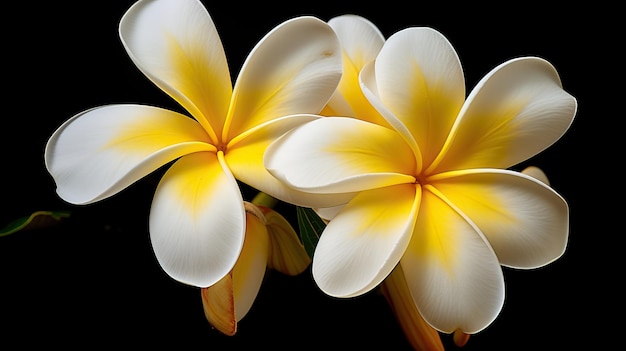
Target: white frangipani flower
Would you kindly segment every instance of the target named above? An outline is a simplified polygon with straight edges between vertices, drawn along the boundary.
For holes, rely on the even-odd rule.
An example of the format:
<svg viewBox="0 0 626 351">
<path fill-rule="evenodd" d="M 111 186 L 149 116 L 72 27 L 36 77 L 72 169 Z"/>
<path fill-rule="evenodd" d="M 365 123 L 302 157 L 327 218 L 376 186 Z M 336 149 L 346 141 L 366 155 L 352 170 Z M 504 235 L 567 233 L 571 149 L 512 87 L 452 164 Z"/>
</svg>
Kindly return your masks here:
<svg viewBox="0 0 626 351">
<path fill-rule="evenodd" d="M 576 99 L 563 90 L 558 74 L 550 63 L 537 57 L 521 57 L 503 63 L 487 74 L 466 98 L 464 76 L 457 54 L 446 38 L 434 29 L 413 27 L 397 32 L 385 41 L 374 61 L 364 65 L 359 74 L 362 91 L 367 100 L 384 119 L 386 123 L 377 123 L 358 114 L 348 117 L 325 117 L 297 127 L 280 138 L 267 149 L 265 163 L 269 171 L 282 181 L 302 191 L 318 194 L 357 193 L 346 205 L 329 209 L 327 219 L 331 219 L 320 238 L 312 263 L 313 276 L 319 287 L 327 294 L 338 297 L 354 297 L 377 287 L 399 263 L 420 315 L 438 331 L 473 334 L 487 327 L 501 311 L 505 294 L 502 266 L 529 269 L 546 265 L 564 254 L 569 232 L 569 210 L 566 201 L 545 183 L 525 174 L 507 169 L 534 156 L 557 141 L 572 123 L 577 107 Z"/>
<path fill-rule="evenodd" d="M 328 24 L 314 17 L 306 16 L 290 19 L 270 31 L 250 52 L 233 87 L 223 47 L 212 19 L 199 0 L 140 0 L 131 6 L 120 22 L 119 33 L 125 49 L 138 68 L 156 85 L 179 103 L 193 117 L 161 108 L 135 104 L 120 104 L 97 107 L 78 114 L 67 121 L 50 137 L 45 152 L 46 166 L 56 183 L 59 196 L 72 204 L 90 204 L 112 196 L 162 166 L 174 161 L 160 181 L 151 206 L 149 229 L 156 258 L 166 273 L 178 281 L 200 287 L 210 287 L 231 272 L 243 247 L 246 222 L 244 203 L 237 179 L 280 200 L 312 206 L 333 206 L 345 201 L 335 196 L 311 196 L 287 187 L 270 175 L 264 167 L 262 159 L 266 146 L 277 137 L 293 127 L 316 118 L 334 91 L 341 75 L 340 47 L 335 34 Z"/>
</svg>

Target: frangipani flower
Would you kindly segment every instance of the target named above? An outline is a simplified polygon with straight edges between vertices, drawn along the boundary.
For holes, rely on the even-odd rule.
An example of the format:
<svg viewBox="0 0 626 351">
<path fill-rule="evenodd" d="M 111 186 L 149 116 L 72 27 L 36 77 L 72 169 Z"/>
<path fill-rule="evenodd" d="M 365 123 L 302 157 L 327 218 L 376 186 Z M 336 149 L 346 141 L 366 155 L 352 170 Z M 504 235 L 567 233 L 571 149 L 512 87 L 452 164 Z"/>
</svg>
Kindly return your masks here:
<svg viewBox="0 0 626 351">
<path fill-rule="evenodd" d="M 224 50 L 211 17 L 199 0 L 140 0 L 131 7 L 121 20 L 119 30 L 122 43 L 135 64 L 149 79 L 186 109 L 192 117 L 162 108 L 135 104 L 122 104 L 97 107 L 78 114 L 67 121 L 50 137 L 45 152 L 46 166 L 56 182 L 59 196 L 70 203 L 89 204 L 110 197 L 162 166 L 174 161 L 162 178 L 155 193 L 151 208 L 149 226 L 152 245 L 157 259 L 164 271 L 178 281 L 198 287 L 209 287 L 219 281 L 232 270 L 241 253 L 246 227 L 246 214 L 237 179 L 280 200 L 297 203 L 301 201 L 331 205 L 339 203 L 335 196 L 312 196 L 300 193 L 280 183 L 265 170 L 262 159 L 266 146 L 277 137 L 294 126 L 319 117 L 310 114 L 319 113 L 334 91 L 341 75 L 340 48 L 335 34 L 327 24 L 317 18 L 306 16 L 285 21 L 267 34 L 252 51 L 244 63 L 236 83 L 232 85 Z"/>
<path fill-rule="evenodd" d="M 484 329 L 497 317 L 504 303 L 504 281 L 501 266 L 528 269 L 543 266 L 560 257 L 566 248 L 569 229 L 569 210 L 566 201 L 546 184 L 530 176 L 507 169 L 534 156 L 558 140 L 572 123 L 577 107 L 576 99 L 563 90 L 558 74 L 549 62 L 535 57 L 521 57 L 505 62 L 488 73 L 465 99 L 465 81 L 457 54 L 445 37 L 433 29 L 414 27 L 399 31 L 387 39 L 373 62 L 366 64 L 360 73 L 361 88 L 367 98 L 392 128 L 353 118 L 325 117 L 298 127 L 281 137 L 267 149 L 265 163 L 271 173 L 284 182 L 302 191 L 321 194 L 357 192 L 355 196 L 333 216 L 320 238 L 312 262 L 313 276 L 320 289 L 331 296 L 350 297 L 365 293 L 378 286 L 399 263 L 418 311 L 431 326 L 445 333 L 460 332 L 471 334 Z"/>
<path fill-rule="evenodd" d="M 248 312 L 256 298 L 267 269 L 273 269 L 288 275 L 296 275 L 302 273 L 309 265 L 311 260 L 293 228 L 288 221 L 277 212 L 266 205 L 264 200 L 256 201 L 254 200 L 268 198 L 262 193 L 251 202 L 245 202 L 246 214 L 246 233 L 242 252 L 232 271 L 211 287 L 201 289 L 201 294 L 205 315 L 211 325 L 226 335 L 235 335 L 237 328 L 237 324 Z"/>
<path fill-rule="evenodd" d="M 365 65 L 375 60 L 385 41 L 384 36 L 372 22 L 360 16 L 354 15 L 342 15 L 327 21 L 337 34 L 342 46 L 344 72 L 337 89 L 321 114 L 327 116 L 342 116 L 356 118 L 385 126 L 390 126 L 378 111 L 370 104 L 360 88 L 359 74 Z M 438 331 L 427 323 L 416 308 L 405 280 L 401 265 L 398 265 L 380 285 L 381 292 L 386 298 L 408 341 L 415 350 L 444 350 Z M 327 222 L 344 206 L 337 206 L 332 208 L 316 209 L 317 213 Z M 541 180 L 545 183 L 549 184 L 543 171 L 536 167 L 529 167 L 521 172 Z M 469 335 L 457 329 L 453 336 L 454 342 L 459 346 L 464 346 L 469 339 Z"/>
<path fill-rule="evenodd" d="M 359 74 L 365 65 L 375 60 L 384 43 L 384 36 L 372 22 L 360 16 L 352 15 L 342 15 L 327 21 L 337 34 L 342 46 L 344 72 L 337 89 L 321 114 L 327 116 L 342 116 L 356 118 L 385 126 L 390 126 L 378 111 L 370 104 L 360 88 L 359 79 Z M 386 298 L 408 341 L 415 350 L 444 350 L 438 331 L 427 323 L 416 308 L 405 280 L 401 265 L 398 265 L 380 285 L 381 292 Z M 327 222 L 344 206 L 337 206 L 332 208 L 316 209 L 317 213 Z M 527 174 L 549 184 L 544 172 L 536 167 L 528 167 L 521 172 Z M 466 345 L 470 335 L 456 329 L 453 336 L 454 342 L 459 346 Z"/>
</svg>

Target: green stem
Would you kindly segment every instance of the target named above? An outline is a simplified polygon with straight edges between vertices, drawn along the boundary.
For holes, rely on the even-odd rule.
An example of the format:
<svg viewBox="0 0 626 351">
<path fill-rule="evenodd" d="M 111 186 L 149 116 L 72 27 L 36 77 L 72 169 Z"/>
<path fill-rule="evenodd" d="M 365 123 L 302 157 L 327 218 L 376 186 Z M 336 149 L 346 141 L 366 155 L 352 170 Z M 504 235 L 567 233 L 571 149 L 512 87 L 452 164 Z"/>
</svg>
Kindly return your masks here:
<svg viewBox="0 0 626 351">
<path fill-rule="evenodd" d="M 263 206 L 268 208 L 272 208 L 277 204 L 278 200 L 267 194 L 263 192 L 259 192 L 252 200 L 251 202 L 256 205 L 259 206 Z"/>
</svg>

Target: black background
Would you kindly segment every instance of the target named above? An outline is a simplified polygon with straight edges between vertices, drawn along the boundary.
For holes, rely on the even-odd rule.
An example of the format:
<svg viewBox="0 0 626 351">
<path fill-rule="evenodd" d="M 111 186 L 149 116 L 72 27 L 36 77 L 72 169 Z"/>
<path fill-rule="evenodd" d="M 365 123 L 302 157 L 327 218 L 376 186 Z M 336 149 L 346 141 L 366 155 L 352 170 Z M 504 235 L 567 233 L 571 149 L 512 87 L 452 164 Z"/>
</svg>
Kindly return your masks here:
<svg viewBox="0 0 626 351">
<path fill-rule="evenodd" d="M 238 334 L 228 338 L 211 329 L 203 314 L 199 290 L 174 281 L 162 272 L 151 251 L 147 227 L 149 207 L 159 174 L 151 175 L 110 199 L 84 207 L 68 205 L 56 196 L 54 183 L 44 168 L 43 151 L 48 138 L 63 121 L 88 108 L 109 103 L 143 103 L 175 109 L 180 108 L 135 68 L 118 40 L 118 21 L 133 1 L 69 1 L 7 5 L 3 22 L 4 104 L 2 135 L 2 206 L 0 226 L 38 210 L 69 210 L 73 215 L 57 227 L 0 237 L 0 349 L 10 349 L 9 345 L 91 346 L 191 346 L 215 350 L 255 348 L 280 350 L 297 349 L 359 349 L 382 345 L 385 350 L 411 350 L 384 299 L 375 292 L 347 301 L 324 296 L 315 286 L 308 271 L 294 278 L 270 272 L 249 314 L 240 322 Z M 530 55 L 544 57 L 558 69 L 564 88 L 579 100 L 579 109 L 572 127 L 557 143 L 527 163 L 543 168 L 555 189 L 569 202 L 571 213 L 570 241 L 565 255 L 546 267 L 529 271 L 504 270 L 508 293 L 500 317 L 484 331 L 471 337 L 464 350 L 530 350 L 567 349 L 591 343 L 601 349 L 619 340 L 620 322 L 609 322 L 623 310 L 612 298 L 613 287 L 623 276 L 609 273 L 615 266 L 609 249 L 619 247 L 623 230 L 610 225 L 611 196 L 620 196 L 614 168 L 619 162 L 621 149 L 607 146 L 622 111 L 617 98 L 599 97 L 618 83 L 619 59 L 609 51 L 618 44 L 606 38 L 612 32 L 610 15 L 615 9 L 546 8 L 540 4 L 459 7 L 448 2 L 433 4 L 389 1 L 367 5 L 363 2 L 253 3 L 203 1 L 219 30 L 234 78 L 251 47 L 274 26 L 291 17 L 310 14 L 325 20 L 346 13 L 361 14 L 377 25 L 386 37 L 408 26 L 430 26 L 442 32 L 456 48 L 465 71 L 468 92 L 490 69 L 511 58 Z M 449 335 L 442 336 L 447 350 L 456 350 Z M 295 216 L 293 207 L 280 207 L 286 216 Z"/>
</svg>

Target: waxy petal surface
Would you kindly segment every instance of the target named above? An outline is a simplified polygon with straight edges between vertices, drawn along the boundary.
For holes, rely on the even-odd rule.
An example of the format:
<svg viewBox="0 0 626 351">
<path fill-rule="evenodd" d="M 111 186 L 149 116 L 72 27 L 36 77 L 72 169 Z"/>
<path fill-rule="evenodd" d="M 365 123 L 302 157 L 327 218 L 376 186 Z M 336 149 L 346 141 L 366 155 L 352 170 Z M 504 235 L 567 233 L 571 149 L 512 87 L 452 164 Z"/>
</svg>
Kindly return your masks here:
<svg viewBox="0 0 626 351">
<path fill-rule="evenodd" d="M 576 113 L 577 103 L 575 98 L 563 90 L 557 72 L 549 62 L 535 57 L 525 57 L 511 60 L 500 65 L 483 78 L 469 96 L 456 124 L 449 142 L 442 154 L 443 159 L 431 171 L 436 172 L 473 168 L 498 168 L 505 169 L 524 161 L 542 151 L 558 140 L 570 126 Z"/>
<path fill-rule="evenodd" d="M 223 140 L 228 140 L 249 129 L 275 118 L 295 114 L 319 113 L 333 93 L 341 77 L 341 50 L 336 35 L 328 24 L 314 17 L 304 16 L 288 20 L 277 26 L 263 38 L 251 52 L 243 66 L 235 86 L 232 104 Z"/>
<path fill-rule="evenodd" d="M 157 188 L 150 212 L 150 234 L 155 255 L 161 266 L 172 278 L 184 283 L 200 287 L 207 287 L 213 285 L 231 271 L 240 254 L 244 240 L 245 216 L 242 196 L 238 185 L 226 166 L 220 153 L 203 152 L 190 154 L 179 159 L 166 172 Z"/>
<path fill-rule="evenodd" d="M 148 1 L 143 0 L 135 3 L 126 13 L 121 20 L 119 29 L 122 42 L 132 60 L 141 71 L 160 88 L 171 96 L 197 119 L 206 130 L 214 144 L 218 144 L 220 135 L 228 110 L 232 92 L 232 83 L 223 47 L 214 24 L 205 7 L 197 0 L 170 0 Z"/>
<path fill-rule="evenodd" d="M 311 264 L 311 259 L 308 255 L 298 235 L 292 226 L 284 217 L 277 212 L 268 208 L 262 207 L 261 210 L 265 216 L 270 245 L 270 253 L 268 261 L 268 267 L 285 274 L 294 276 L 303 272 Z"/>
<path fill-rule="evenodd" d="M 413 156 L 410 149 L 399 135 L 390 129 L 356 119 L 339 117 L 325 117 L 295 128 L 268 147 L 265 157 L 265 165 L 270 172 L 279 179 L 301 190 L 318 193 L 338 192 L 345 193 L 404 183 L 411 183 L 416 180 L 411 176 L 415 167 L 411 160 Z M 331 207 L 329 206 L 313 206 L 317 207 Z"/>
<path fill-rule="evenodd" d="M 338 206 L 319 208 L 315 208 L 313 209 L 318 216 L 323 220 L 327 222 L 329 221 L 336 216 L 343 207 L 346 204 L 343 204 Z"/>
<path fill-rule="evenodd" d="M 235 302 L 235 312 L 236 320 L 239 321 L 248 313 L 260 289 L 268 266 L 269 250 L 269 238 L 267 229 L 264 220 L 256 216 L 254 212 L 246 211 L 246 231 L 244 244 L 240 255 L 233 269 L 233 282 Z"/>
<path fill-rule="evenodd" d="M 458 329 L 468 333 L 478 332 L 490 324 L 500 312 L 504 301 L 504 281 L 501 267 L 493 250 L 479 231 L 469 220 L 434 193 L 433 187 L 427 186 L 424 190 L 416 225 L 409 245 L 401 261 L 408 287 L 422 316 L 435 328 L 446 333 L 451 333 Z"/>
<path fill-rule="evenodd" d="M 502 265 L 518 268 L 530 269 L 545 265 L 557 259 L 564 253 L 568 241 L 569 227 L 569 215 L 568 206 L 564 199 L 552 189 L 541 181 L 517 172 L 491 169 L 480 170 L 461 171 L 438 175 L 433 183 L 440 192 L 473 221 L 489 241 Z"/>
<path fill-rule="evenodd" d="M 358 75 L 358 71 L 366 64 L 376 59 L 377 56 L 385 41 L 383 34 L 380 31 L 372 22 L 360 16 L 348 14 L 335 17 L 329 20 L 328 23 L 336 33 L 340 42 L 343 51 L 349 64 L 354 68 Z"/>
<path fill-rule="evenodd" d="M 410 135 L 405 134 L 407 140 L 415 139 L 423 164 L 428 165 L 438 154 L 465 100 L 465 81 L 458 56 L 446 38 L 438 32 L 430 28 L 415 27 L 399 31 L 388 38 L 376 59 L 374 73 L 369 70 L 362 74 L 375 74 L 375 81 L 365 75 L 362 80 L 368 90 L 371 103 L 375 105 L 388 121 L 403 134 L 405 129 Z M 372 98 L 375 94 L 377 99 Z"/>
<path fill-rule="evenodd" d="M 229 273 L 216 283 L 209 287 L 201 288 L 201 298 L 205 315 L 209 323 L 215 328 L 225 335 L 231 336 L 235 334 L 237 330 L 237 320 L 235 316 L 235 308 L 232 273 Z"/>
<path fill-rule="evenodd" d="M 186 116 L 170 111 L 154 107 L 135 105 L 109 105 L 85 111 L 68 120 L 52 135 L 47 144 L 45 152 L 46 167 L 55 180 L 59 196 L 70 203 L 79 204 L 88 204 L 111 196 L 160 167 L 180 156 L 193 152 L 216 150 L 208 141 L 208 136 L 197 122 Z"/>
<path fill-rule="evenodd" d="M 354 15 L 342 15 L 327 21 L 337 34 L 342 47 L 343 57 L 343 74 L 337 89 L 324 109 L 321 114 L 327 116 L 336 116 L 353 117 L 385 126 L 389 126 L 385 119 L 379 113 L 368 101 L 360 88 L 359 75 L 362 68 L 367 64 L 374 61 L 385 40 L 382 34 L 374 24 L 365 18 Z"/>
<path fill-rule="evenodd" d="M 358 296 L 372 289 L 382 282 L 398 263 L 407 246 L 413 231 L 420 196 L 414 184 L 403 184 L 361 192 L 341 210 L 340 214 L 330 221 L 320 237 L 312 262 L 312 271 L 315 281 L 321 290 L 330 296 L 341 297 Z"/>
<path fill-rule="evenodd" d="M 347 202 L 350 195 L 346 194 L 313 194 L 300 191 L 288 186 L 269 173 L 264 164 L 264 155 L 269 145 L 282 135 L 293 128 L 313 120 L 321 118 L 320 116 L 310 115 L 293 115 L 276 119 L 255 127 L 233 139 L 228 146 L 228 151 L 225 156 L 226 162 L 236 178 L 240 181 L 249 185 L 275 198 L 289 203 L 306 207 L 331 206 Z"/>
</svg>

